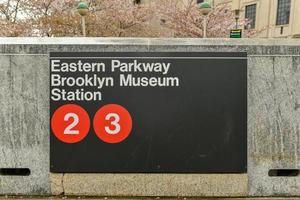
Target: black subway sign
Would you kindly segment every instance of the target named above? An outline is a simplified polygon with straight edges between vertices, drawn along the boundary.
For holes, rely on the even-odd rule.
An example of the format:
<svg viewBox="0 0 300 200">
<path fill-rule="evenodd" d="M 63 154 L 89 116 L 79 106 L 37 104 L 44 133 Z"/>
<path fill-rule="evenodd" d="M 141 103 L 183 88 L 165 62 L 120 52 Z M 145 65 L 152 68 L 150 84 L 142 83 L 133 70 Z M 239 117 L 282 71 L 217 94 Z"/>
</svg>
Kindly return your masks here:
<svg viewBox="0 0 300 200">
<path fill-rule="evenodd" d="M 247 57 L 246 53 L 227 52 L 220 53 L 192 52 L 50 52 L 50 59 L 50 166 L 51 172 L 100 173 L 239 173 L 246 172 L 247 160 Z"/>
</svg>

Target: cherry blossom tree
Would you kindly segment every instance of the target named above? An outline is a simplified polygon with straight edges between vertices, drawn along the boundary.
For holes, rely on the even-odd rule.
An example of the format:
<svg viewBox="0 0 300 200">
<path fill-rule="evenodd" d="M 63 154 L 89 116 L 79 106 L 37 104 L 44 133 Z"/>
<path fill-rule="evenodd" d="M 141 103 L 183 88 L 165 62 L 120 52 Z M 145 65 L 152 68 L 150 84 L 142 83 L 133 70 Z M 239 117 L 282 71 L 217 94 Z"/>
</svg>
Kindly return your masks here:
<svg viewBox="0 0 300 200">
<path fill-rule="evenodd" d="M 22 15 L 23 1 L 21 0 L 8 0 L 4 1 L 0 1 L 0 35 L 3 36 L 24 36 L 28 34 L 28 32 L 24 29 L 22 20 L 19 20 L 20 15 Z"/>
<path fill-rule="evenodd" d="M 92 8 L 90 22 L 88 19 L 87 30 L 91 35 L 95 36 L 99 35 L 104 36 L 118 36 L 116 37 L 129 36 L 133 37 L 136 36 L 144 36 L 142 37 L 150 36 L 148 37 L 161 35 L 152 28 L 150 22 L 153 17 L 153 12 L 154 6 L 151 4 L 141 5 L 143 4 L 136 4 L 131 0 L 95 0 L 91 1 Z"/>
<path fill-rule="evenodd" d="M 5 0 L 3 4 L 0 4 L 0 17 L 0 27 L 6 26 L 10 30 L 0 32 L 1 36 L 22 36 L 26 35 L 31 36 L 81 36 L 81 18 L 77 11 L 78 0 Z M 90 11 L 86 18 L 86 24 L 87 36 L 101 36 L 130 37 L 139 36 L 141 37 L 160 36 L 161 34 L 158 29 L 153 29 L 150 22 L 153 16 L 153 12 L 154 6 L 151 4 L 137 4 L 132 0 L 90 0 L 88 1 Z M 23 12 L 21 16 L 17 17 L 19 12 Z M 14 5 L 10 1 L 15 1 Z M 10 25 L 15 24 L 15 28 Z M 8 8 L 9 12 L 5 10 Z"/>
</svg>

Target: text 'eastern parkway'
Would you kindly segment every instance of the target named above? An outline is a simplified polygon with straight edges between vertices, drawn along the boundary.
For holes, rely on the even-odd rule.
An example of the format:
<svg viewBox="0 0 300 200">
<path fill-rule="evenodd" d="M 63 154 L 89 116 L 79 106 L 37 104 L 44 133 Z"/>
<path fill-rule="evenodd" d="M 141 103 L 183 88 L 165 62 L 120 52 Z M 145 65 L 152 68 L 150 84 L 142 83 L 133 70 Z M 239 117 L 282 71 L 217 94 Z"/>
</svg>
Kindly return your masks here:
<svg viewBox="0 0 300 200">
<path fill-rule="evenodd" d="M 122 62 L 119 60 L 111 60 L 110 68 L 110 72 L 132 73 L 139 72 L 153 72 L 160 73 L 164 75 L 168 74 L 171 64 L 172 63 L 156 62 L 139 62 L 136 60 L 131 61 L 133 62 Z M 95 62 L 96 63 L 88 62 L 83 62 L 79 60 L 75 62 L 68 63 L 66 62 L 62 62 L 59 60 L 52 60 L 51 63 L 51 68 L 52 72 L 103 72 L 107 72 L 108 71 L 107 67 L 104 62 L 99 63 Z"/>
</svg>

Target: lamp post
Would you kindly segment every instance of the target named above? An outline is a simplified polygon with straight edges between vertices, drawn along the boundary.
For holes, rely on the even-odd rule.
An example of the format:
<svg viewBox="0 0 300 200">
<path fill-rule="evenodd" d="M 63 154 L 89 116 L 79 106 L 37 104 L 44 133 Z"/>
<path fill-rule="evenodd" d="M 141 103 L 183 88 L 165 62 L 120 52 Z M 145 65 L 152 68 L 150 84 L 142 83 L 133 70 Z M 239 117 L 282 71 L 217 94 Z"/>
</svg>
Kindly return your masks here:
<svg viewBox="0 0 300 200">
<path fill-rule="evenodd" d="M 205 2 L 198 4 L 200 11 L 204 16 L 203 25 L 203 38 L 206 38 L 207 36 L 207 15 L 211 12 L 212 8 L 211 4 L 210 3 L 205 1 Z"/>
<path fill-rule="evenodd" d="M 239 8 L 238 10 L 237 8 L 235 11 L 234 9 L 236 23 L 236 29 L 238 29 L 238 23 L 240 12 Z"/>
<path fill-rule="evenodd" d="M 80 2 L 78 5 L 77 9 L 79 14 L 81 15 L 82 25 L 82 33 L 85 38 L 86 36 L 86 28 L 85 21 L 85 17 L 88 13 L 89 12 L 88 5 L 86 2 Z"/>
</svg>

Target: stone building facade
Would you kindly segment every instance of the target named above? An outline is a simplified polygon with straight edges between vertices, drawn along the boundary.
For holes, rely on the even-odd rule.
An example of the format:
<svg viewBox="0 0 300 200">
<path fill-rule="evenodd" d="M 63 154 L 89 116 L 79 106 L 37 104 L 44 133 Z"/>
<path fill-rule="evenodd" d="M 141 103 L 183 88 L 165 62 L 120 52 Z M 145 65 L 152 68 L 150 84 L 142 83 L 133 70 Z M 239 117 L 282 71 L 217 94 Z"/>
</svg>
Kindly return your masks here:
<svg viewBox="0 0 300 200">
<path fill-rule="evenodd" d="M 266 29 L 261 33 L 260 37 L 275 38 L 295 38 L 300 37 L 300 0 L 229 0 L 228 3 L 232 4 L 232 10 L 237 10 L 235 9 L 241 10 L 241 14 L 240 14 L 242 18 L 248 18 L 252 19 L 251 28 L 260 29 Z M 225 0 L 215 0 L 218 2 L 227 1 Z"/>
</svg>

